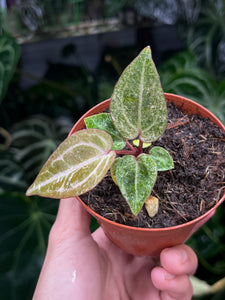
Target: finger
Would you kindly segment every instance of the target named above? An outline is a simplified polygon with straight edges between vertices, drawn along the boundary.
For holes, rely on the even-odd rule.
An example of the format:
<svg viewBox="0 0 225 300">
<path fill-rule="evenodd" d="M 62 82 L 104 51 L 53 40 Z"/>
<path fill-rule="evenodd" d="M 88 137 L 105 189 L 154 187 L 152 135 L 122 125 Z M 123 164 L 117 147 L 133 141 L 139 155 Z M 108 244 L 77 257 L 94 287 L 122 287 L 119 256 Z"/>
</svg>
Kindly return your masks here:
<svg viewBox="0 0 225 300">
<path fill-rule="evenodd" d="M 192 298 L 193 290 L 191 283 L 187 275 L 182 275 L 176 276 L 168 272 L 164 269 L 161 267 L 155 267 L 152 271 L 151 275 L 152 281 L 154 285 L 157 289 L 161 291 L 160 294 L 162 300 L 189 300 Z"/>
<path fill-rule="evenodd" d="M 85 210 L 76 198 L 68 198 L 64 199 L 61 199 L 56 220 L 51 230 L 49 239 L 54 241 L 57 240 L 64 240 L 72 237 L 76 239 L 79 239 L 88 235 L 90 235 L 90 216 Z"/>
<path fill-rule="evenodd" d="M 191 248 L 186 245 L 181 245 L 169 248 L 163 250 L 160 255 L 160 259 L 162 267 L 170 273 L 176 275 L 193 275 L 195 272 L 197 268 L 198 262 L 197 257 L 195 253 Z"/>
</svg>

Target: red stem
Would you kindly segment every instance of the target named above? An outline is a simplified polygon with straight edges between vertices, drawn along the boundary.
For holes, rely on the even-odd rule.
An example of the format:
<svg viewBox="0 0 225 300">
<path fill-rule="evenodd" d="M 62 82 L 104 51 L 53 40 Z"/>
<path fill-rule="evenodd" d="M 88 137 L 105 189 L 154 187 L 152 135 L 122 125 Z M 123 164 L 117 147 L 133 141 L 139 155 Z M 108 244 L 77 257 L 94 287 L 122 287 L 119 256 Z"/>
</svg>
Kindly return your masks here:
<svg viewBox="0 0 225 300">
<path fill-rule="evenodd" d="M 138 155 L 142 153 L 143 153 L 143 141 L 139 139 L 139 144 L 138 151 Z"/>
<path fill-rule="evenodd" d="M 115 154 L 122 155 L 134 155 L 135 157 L 137 150 L 136 152 L 136 148 L 135 151 L 129 150 L 118 150 L 114 151 L 117 153 Z"/>
<path fill-rule="evenodd" d="M 134 147 L 130 144 L 128 140 L 126 140 L 126 144 L 132 151 L 136 151 L 136 147 Z"/>
<path fill-rule="evenodd" d="M 132 150 L 117 150 L 115 151 L 117 155 L 132 155 L 136 157 L 143 152 L 142 145 L 143 147 L 143 143 L 140 139 L 139 141 L 139 145 L 137 149 L 137 147 L 133 147 L 127 140 L 126 142 L 127 146 Z"/>
</svg>

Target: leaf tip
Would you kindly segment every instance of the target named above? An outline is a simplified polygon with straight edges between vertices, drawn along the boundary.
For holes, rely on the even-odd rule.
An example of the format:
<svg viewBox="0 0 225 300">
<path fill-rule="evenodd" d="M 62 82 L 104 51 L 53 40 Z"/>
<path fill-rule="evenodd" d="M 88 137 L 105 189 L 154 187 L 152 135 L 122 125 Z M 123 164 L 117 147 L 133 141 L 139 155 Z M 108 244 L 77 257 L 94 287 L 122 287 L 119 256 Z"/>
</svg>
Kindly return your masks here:
<svg viewBox="0 0 225 300">
<path fill-rule="evenodd" d="M 141 52 L 141 53 L 146 55 L 148 58 L 152 59 L 152 55 L 151 48 L 149 45 L 145 47 Z"/>
<path fill-rule="evenodd" d="M 149 45 L 147 46 L 143 49 L 143 51 L 151 53 L 151 49 Z"/>
<path fill-rule="evenodd" d="M 27 196 L 33 196 L 35 194 L 34 190 L 33 186 L 34 188 L 34 184 L 32 184 L 27 190 L 25 194 Z"/>
</svg>

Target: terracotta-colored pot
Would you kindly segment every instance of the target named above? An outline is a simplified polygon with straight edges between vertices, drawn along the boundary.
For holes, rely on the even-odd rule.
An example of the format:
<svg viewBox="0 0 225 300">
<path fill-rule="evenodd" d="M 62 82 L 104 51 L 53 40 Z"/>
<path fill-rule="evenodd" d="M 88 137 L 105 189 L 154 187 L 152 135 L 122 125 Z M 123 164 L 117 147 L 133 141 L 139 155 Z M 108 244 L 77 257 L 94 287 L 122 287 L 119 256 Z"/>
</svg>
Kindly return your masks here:
<svg viewBox="0 0 225 300">
<path fill-rule="evenodd" d="M 162 249 L 183 243 L 201 226 L 213 215 L 216 209 L 225 199 L 225 192 L 223 197 L 216 203 L 217 204 L 204 214 L 193 220 L 183 224 L 171 227 L 163 228 L 137 228 L 119 224 L 109 220 L 96 213 L 83 203 L 81 199 L 77 197 L 80 202 L 91 215 L 95 217 L 107 236 L 119 247 L 128 253 L 135 255 L 143 255 L 158 256 Z M 166 102 L 172 102 L 181 108 L 181 110 L 189 114 L 197 114 L 210 119 L 225 131 L 225 127 L 210 111 L 193 101 L 177 95 L 165 93 Z M 91 109 L 79 119 L 72 129 L 69 135 L 85 127 L 84 118 L 91 115 L 102 112 L 109 107 L 110 99 L 108 99 L 100 103 Z"/>
</svg>

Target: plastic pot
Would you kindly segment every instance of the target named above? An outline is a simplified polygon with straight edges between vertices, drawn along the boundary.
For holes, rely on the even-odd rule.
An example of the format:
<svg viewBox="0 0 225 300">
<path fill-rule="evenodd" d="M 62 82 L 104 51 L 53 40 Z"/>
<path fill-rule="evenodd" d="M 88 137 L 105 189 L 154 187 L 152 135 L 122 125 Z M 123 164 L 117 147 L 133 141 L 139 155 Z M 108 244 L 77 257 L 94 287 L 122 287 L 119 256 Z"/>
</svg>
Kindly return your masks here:
<svg viewBox="0 0 225 300">
<path fill-rule="evenodd" d="M 78 196 L 77 199 L 91 215 L 95 217 L 109 239 L 120 248 L 129 253 L 135 255 L 143 255 L 158 256 L 163 249 L 169 247 L 184 243 L 189 237 L 213 215 L 216 209 L 225 199 L 225 192 L 223 197 L 217 202 L 215 206 L 199 217 L 193 220 L 177 226 L 162 228 L 140 228 L 132 227 L 116 223 L 105 218 L 95 212 L 82 202 L 82 201 Z M 225 127 L 212 113 L 202 106 L 195 102 L 186 98 L 177 95 L 165 93 L 166 102 L 173 102 L 175 105 L 180 107 L 183 112 L 190 114 L 197 114 L 203 117 L 208 118 L 225 131 Z M 82 116 L 74 126 L 69 134 L 70 135 L 77 131 L 82 129 L 85 127 L 84 118 L 91 115 L 102 112 L 109 107 L 110 99 L 108 99 L 95 106 Z"/>
</svg>

